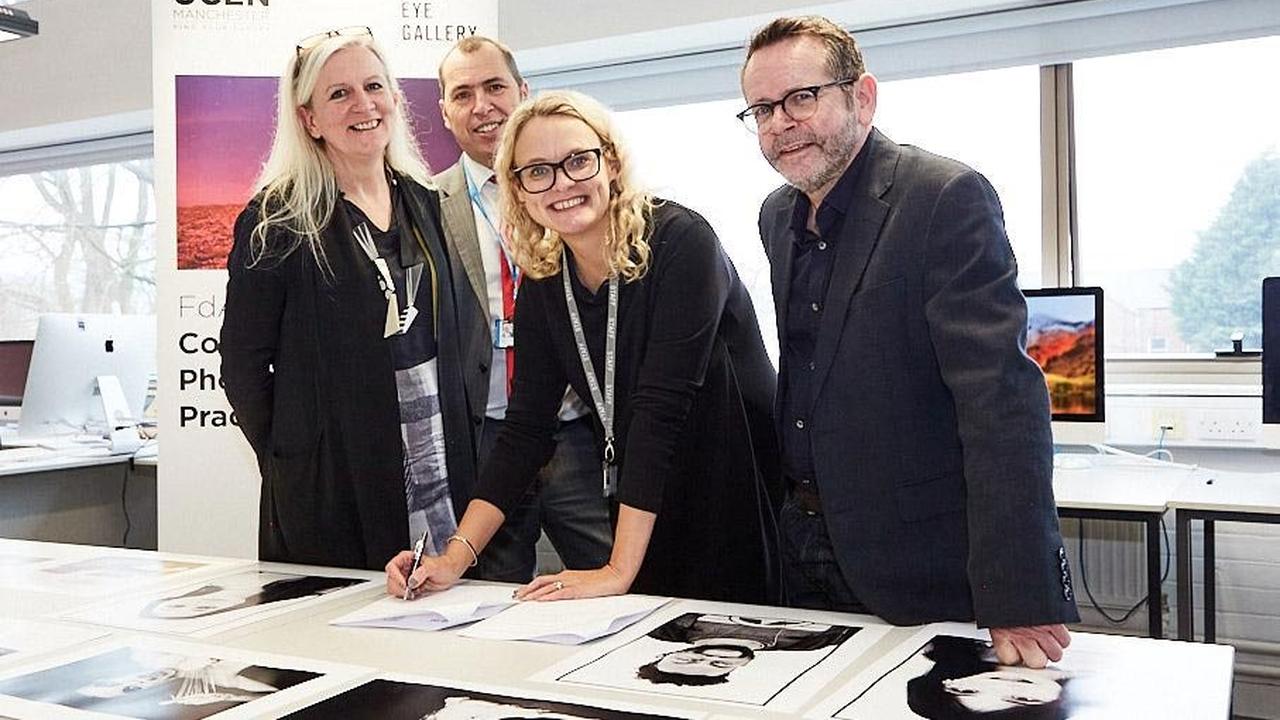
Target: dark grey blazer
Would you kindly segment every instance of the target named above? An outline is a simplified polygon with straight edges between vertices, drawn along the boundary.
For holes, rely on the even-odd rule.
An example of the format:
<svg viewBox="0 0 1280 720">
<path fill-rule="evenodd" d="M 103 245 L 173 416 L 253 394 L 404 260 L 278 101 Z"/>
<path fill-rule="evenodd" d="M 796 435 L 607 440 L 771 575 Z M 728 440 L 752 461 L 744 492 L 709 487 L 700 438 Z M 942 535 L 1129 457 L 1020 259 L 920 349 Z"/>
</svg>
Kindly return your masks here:
<svg viewBox="0 0 1280 720">
<path fill-rule="evenodd" d="M 814 404 L 807 419 L 824 514 L 839 565 L 859 599 L 879 616 L 899 624 L 975 619 L 983 626 L 1014 626 L 1078 621 L 1052 494 L 1052 445 L 1048 396 L 1040 369 L 1025 353 L 1026 311 L 996 192 L 980 174 L 962 164 L 896 143 L 874 130 L 861 152 L 868 154 L 839 239 L 815 352 Z M 760 231 L 771 266 L 780 337 L 784 338 L 794 241 L 790 223 L 798 190 L 786 185 L 768 196 L 760 212 Z"/>
<path fill-rule="evenodd" d="M 464 171 L 460 160 L 432 178 L 440 197 L 441 221 L 445 243 L 449 256 L 458 309 L 459 331 L 458 345 L 461 349 L 470 420 L 478 432 L 484 420 L 488 402 L 490 365 L 492 361 L 492 320 L 489 314 L 488 293 L 473 207 L 468 193 Z"/>
</svg>

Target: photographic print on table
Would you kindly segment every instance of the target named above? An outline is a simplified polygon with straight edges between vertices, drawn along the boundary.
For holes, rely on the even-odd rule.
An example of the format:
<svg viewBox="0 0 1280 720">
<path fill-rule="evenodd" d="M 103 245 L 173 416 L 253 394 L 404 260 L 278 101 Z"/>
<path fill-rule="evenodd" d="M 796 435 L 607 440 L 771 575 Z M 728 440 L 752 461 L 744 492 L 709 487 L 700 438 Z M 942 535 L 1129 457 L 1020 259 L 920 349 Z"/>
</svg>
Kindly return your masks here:
<svg viewBox="0 0 1280 720">
<path fill-rule="evenodd" d="M 796 618 L 763 617 L 711 612 L 684 612 L 636 637 L 577 656 L 538 677 L 558 682 L 715 701 L 780 711 L 794 710 L 885 633 L 885 628 Z"/>
<path fill-rule="evenodd" d="M 100 629 L 28 620 L 6 619 L 0 621 L 0 660 L 6 664 L 23 654 L 46 652 L 83 644 L 104 636 L 106 632 Z"/>
<path fill-rule="evenodd" d="M 196 558 L 144 552 L 96 552 L 86 557 L 80 547 L 74 554 L 62 557 L 43 557 L 37 562 L 17 562 L 0 564 L 0 585 L 29 591 L 82 596 L 107 594 L 127 589 L 131 591 L 184 581 L 186 576 L 232 568 L 244 561 L 236 561 Z"/>
<path fill-rule="evenodd" d="M 1067 691 L 1072 679 L 1070 674 L 1056 667 L 1034 670 L 1028 668 L 1002 666 L 997 661 L 988 640 L 939 633 L 918 647 L 905 661 L 883 676 L 833 717 L 851 720 L 855 718 L 964 718 L 968 717 L 1015 718 L 1064 720 L 1072 716 L 1073 700 Z"/>
<path fill-rule="evenodd" d="M 376 679 L 286 716 L 290 720 L 326 720 L 331 717 L 349 720 L 495 720 L 506 718 L 516 718 L 618 720 L 649 720 L 678 717 L 689 718 L 694 715 L 672 715 L 660 710 L 609 708 L 566 701 L 532 697 L 496 688 L 481 690 L 422 681 L 400 681 L 389 679 Z"/>
<path fill-rule="evenodd" d="M 348 683 L 359 677 L 358 669 L 291 658 L 258 657 L 244 651 L 155 640 L 140 640 L 124 644 L 114 643 L 85 648 L 0 674 L 0 711 L 20 717 L 59 718 L 115 716 L 148 720 L 200 720 L 204 718 L 264 717 L 283 702 L 296 703 L 315 693 L 327 692 L 340 683 Z"/>
<path fill-rule="evenodd" d="M 289 574 L 251 569 L 210 578 L 198 583 L 117 600 L 108 607 L 86 607 L 68 613 L 65 617 L 72 620 L 124 628 L 194 636 L 203 636 L 288 611 L 302 604 L 333 596 L 344 591 L 368 586 L 368 581 L 355 577 Z"/>
<path fill-rule="evenodd" d="M 278 77 L 180 75 L 175 77 L 177 208 L 177 269 L 224 269 L 231 246 L 235 219 L 253 194 L 253 186 L 269 153 L 274 133 Z M 434 170 L 450 167 L 461 153 L 452 135 L 445 129 L 438 109 L 439 89 L 436 79 L 402 78 L 398 80 L 414 124 L 414 133 L 426 162 Z"/>
<path fill-rule="evenodd" d="M 808 717 L 859 720 L 998 718 L 1052 720 L 1080 717 L 1130 718 L 1183 717 L 1225 717 L 1231 690 L 1231 648 L 1135 638 L 1075 633 L 1062 661 L 1040 670 L 999 665 L 986 632 L 966 624 L 928 625 L 864 669 L 843 688 L 831 694 L 808 713 Z"/>
</svg>

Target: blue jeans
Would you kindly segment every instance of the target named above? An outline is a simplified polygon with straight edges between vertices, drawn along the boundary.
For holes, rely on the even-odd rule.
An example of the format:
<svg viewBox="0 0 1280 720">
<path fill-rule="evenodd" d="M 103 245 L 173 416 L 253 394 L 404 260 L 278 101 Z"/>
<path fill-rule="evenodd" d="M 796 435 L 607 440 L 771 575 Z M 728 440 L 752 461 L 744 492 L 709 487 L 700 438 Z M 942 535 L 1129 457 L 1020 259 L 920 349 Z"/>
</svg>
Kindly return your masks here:
<svg viewBox="0 0 1280 720">
<path fill-rule="evenodd" d="M 532 579 L 537 567 L 536 543 L 544 529 L 567 569 L 596 569 L 608 563 L 612 547 L 613 532 L 608 501 L 602 495 L 600 459 L 588 416 L 563 423 L 555 436 L 556 448 L 551 460 L 539 471 L 535 483 L 511 512 L 482 554 L 476 576 L 488 580 L 524 583 Z M 502 421 L 490 418 L 485 421 L 479 444 L 481 463 L 493 449 Z"/>
<path fill-rule="evenodd" d="M 857 613 L 868 612 L 853 593 L 837 563 L 823 515 L 810 513 L 800 508 L 792 497 L 787 497 L 780 514 L 780 542 L 782 554 L 782 574 L 787 605 L 794 607 Z"/>
</svg>

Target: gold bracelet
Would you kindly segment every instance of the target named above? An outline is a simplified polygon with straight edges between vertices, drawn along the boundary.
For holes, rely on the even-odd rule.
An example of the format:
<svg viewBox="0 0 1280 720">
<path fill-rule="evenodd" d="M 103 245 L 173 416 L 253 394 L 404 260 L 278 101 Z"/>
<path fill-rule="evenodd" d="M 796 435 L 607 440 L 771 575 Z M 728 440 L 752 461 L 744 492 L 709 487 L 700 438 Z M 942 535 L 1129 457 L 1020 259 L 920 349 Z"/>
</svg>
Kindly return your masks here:
<svg viewBox="0 0 1280 720">
<path fill-rule="evenodd" d="M 454 534 L 447 539 L 446 543 L 456 541 L 461 542 L 470 552 L 473 558 L 472 562 L 470 563 L 469 567 L 476 567 L 478 564 L 478 554 L 473 544 L 465 537 L 460 534 Z"/>
</svg>

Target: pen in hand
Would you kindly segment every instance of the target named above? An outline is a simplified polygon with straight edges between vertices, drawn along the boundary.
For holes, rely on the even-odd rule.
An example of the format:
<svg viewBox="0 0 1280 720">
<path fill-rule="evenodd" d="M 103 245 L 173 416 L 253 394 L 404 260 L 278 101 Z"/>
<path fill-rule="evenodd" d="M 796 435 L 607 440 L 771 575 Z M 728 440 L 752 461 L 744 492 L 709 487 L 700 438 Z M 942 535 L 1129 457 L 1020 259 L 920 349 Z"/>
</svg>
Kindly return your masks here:
<svg viewBox="0 0 1280 720">
<path fill-rule="evenodd" d="M 405 579 L 405 593 L 403 599 L 407 601 L 412 597 L 413 589 L 411 582 L 412 575 L 419 568 L 429 537 L 430 533 L 429 529 L 426 529 L 415 545 L 411 564 Z"/>
</svg>

